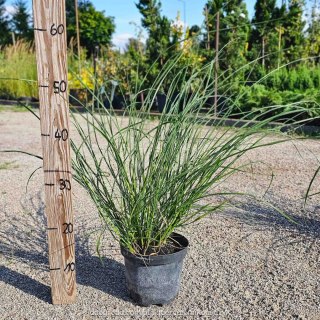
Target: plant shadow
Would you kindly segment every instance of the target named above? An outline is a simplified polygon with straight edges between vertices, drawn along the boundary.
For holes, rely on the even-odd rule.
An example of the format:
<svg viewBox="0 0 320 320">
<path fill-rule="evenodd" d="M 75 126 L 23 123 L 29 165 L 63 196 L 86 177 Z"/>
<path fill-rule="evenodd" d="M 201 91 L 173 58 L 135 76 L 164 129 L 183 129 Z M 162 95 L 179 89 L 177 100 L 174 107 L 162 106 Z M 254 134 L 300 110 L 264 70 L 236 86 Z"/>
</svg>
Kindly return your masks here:
<svg viewBox="0 0 320 320">
<path fill-rule="evenodd" d="M 300 214 L 297 214 L 291 211 L 285 210 L 279 204 L 278 208 L 288 217 L 286 217 L 272 207 L 259 203 L 256 201 L 248 201 L 248 202 L 237 205 L 235 209 L 231 209 L 225 210 L 221 215 L 231 217 L 243 223 L 252 227 L 257 230 L 279 230 L 279 229 L 291 232 L 303 237 L 307 237 L 315 240 L 320 238 L 320 207 L 315 205 L 312 209 L 313 213 L 311 217 L 309 212 L 299 210 Z"/>
<path fill-rule="evenodd" d="M 76 237 L 76 251 L 77 273 L 77 282 L 82 285 L 89 286 L 120 299 L 126 301 L 130 301 L 126 286 L 124 265 L 115 260 L 108 257 L 104 257 L 101 259 L 97 256 L 93 256 L 88 248 L 89 238 Z"/>
<path fill-rule="evenodd" d="M 44 206 L 40 191 L 28 201 L 31 208 L 26 209 L 26 205 L 21 203 L 24 213 L 18 216 L 11 216 L 6 212 L 2 212 L 5 216 L 5 221 L 10 221 L 10 224 L 0 226 L 0 253 L 8 262 L 8 266 L 0 266 L 0 280 L 42 300 L 47 303 L 51 303 L 50 287 L 26 275 L 13 270 L 10 265 L 20 262 L 24 263 L 38 271 L 48 272 L 48 248 L 46 238 L 46 221 L 44 211 Z M 99 257 L 91 254 L 89 239 L 81 228 L 76 236 L 76 275 L 77 283 L 85 286 L 89 286 L 122 300 L 130 301 L 126 286 L 125 280 L 124 265 L 108 257 L 103 257 L 103 264 Z"/>
</svg>

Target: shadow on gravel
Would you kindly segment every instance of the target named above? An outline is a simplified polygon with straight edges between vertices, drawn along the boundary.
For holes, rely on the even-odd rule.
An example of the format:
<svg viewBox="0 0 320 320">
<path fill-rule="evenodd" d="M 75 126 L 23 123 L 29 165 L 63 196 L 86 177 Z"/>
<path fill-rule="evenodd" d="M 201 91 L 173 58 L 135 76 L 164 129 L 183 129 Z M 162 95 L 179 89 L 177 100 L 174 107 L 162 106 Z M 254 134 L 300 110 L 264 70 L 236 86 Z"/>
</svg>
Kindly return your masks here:
<svg viewBox="0 0 320 320">
<path fill-rule="evenodd" d="M 43 302 L 51 303 L 50 287 L 41 283 L 38 281 L 33 279 L 26 275 L 19 273 L 8 268 L 4 266 L 0 266 L 0 280 L 26 293 L 34 296 L 39 299 L 45 301 Z"/>
<path fill-rule="evenodd" d="M 24 212 L 19 216 L 11 215 L 5 211 L 5 224 L 0 224 L 0 254 L 7 258 L 10 263 L 17 263 L 22 262 L 35 269 L 48 272 L 49 279 L 48 253 L 46 237 L 46 221 L 44 213 L 44 206 L 41 194 L 40 192 L 28 201 L 28 205 L 21 203 Z M 89 245 L 89 238 L 81 235 L 76 235 L 76 273 L 77 283 L 85 286 L 89 286 L 123 300 L 130 301 L 125 282 L 124 265 L 112 259 L 104 257 L 102 265 L 100 258 L 91 254 L 92 250 Z M 5 267 L 0 267 L 0 280 L 13 286 L 46 302 L 50 302 L 50 288 L 34 279 Z"/>
<path fill-rule="evenodd" d="M 126 286 L 125 279 L 124 266 L 116 261 L 108 258 L 103 258 L 103 265 L 98 257 L 87 255 L 83 255 L 81 254 L 76 257 L 77 265 L 77 282 L 82 285 L 92 287 L 115 297 L 122 300 L 126 301 L 130 301 Z"/>
<path fill-rule="evenodd" d="M 235 210 L 226 210 L 223 215 L 238 219 L 240 221 L 248 225 L 255 227 L 260 230 L 267 229 L 279 230 L 280 229 L 290 231 L 300 235 L 309 237 L 315 239 L 320 239 L 320 225 L 319 214 L 317 214 L 316 218 L 304 217 L 303 214 L 298 215 L 291 212 L 285 212 L 294 222 L 289 220 L 274 209 L 258 203 L 254 203 L 250 202 L 237 207 Z M 319 211 L 320 208 L 315 208 L 314 211 Z"/>
</svg>

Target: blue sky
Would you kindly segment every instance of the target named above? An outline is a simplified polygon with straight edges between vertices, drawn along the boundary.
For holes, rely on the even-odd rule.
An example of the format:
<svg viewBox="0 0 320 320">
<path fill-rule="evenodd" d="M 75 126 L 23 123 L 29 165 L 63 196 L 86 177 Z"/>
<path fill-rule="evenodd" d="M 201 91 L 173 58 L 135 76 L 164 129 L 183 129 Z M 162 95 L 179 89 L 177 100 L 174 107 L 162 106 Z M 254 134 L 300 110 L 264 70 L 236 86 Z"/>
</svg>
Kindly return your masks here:
<svg viewBox="0 0 320 320">
<path fill-rule="evenodd" d="M 136 28 L 134 24 L 140 25 L 141 17 L 135 5 L 138 0 L 91 0 L 97 10 L 105 10 L 106 15 L 115 17 L 116 27 L 116 31 L 113 40 L 115 46 L 123 48 L 128 38 L 135 36 L 137 33 Z M 190 26 L 195 24 L 202 25 L 204 17 L 202 13 L 205 4 L 208 0 L 162 0 L 162 11 L 164 15 L 173 20 L 176 18 L 178 10 L 180 12 L 182 21 L 184 22 L 184 13 L 186 18 L 186 24 Z M 249 12 L 249 16 L 252 17 L 255 0 L 245 0 Z M 12 10 L 11 3 L 14 1 L 7 0 L 8 11 Z M 28 0 L 29 6 L 31 11 L 31 0 Z"/>
<path fill-rule="evenodd" d="M 98 10 L 105 10 L 106 14 L 115 17 L 116 27 L 116 32 L 113 41 L 116 46 L 123 47 L 129 37 L 136 35 L 136 27 L 129 22 L 134 22 L 135 24 L 140 25 L 141 17 L 135 5 L 138 1 L 130 0 L 93 0 L 92 2 Z M 179 10 L 181 19 L 184 23 L 184 13 L 186 20 L 186 25 L 190 26 L 196 24 L 201 25 L 204 19 L 203 14 L 203 9 L 207 0 L 162 0 L 162 13 L 170 19 L 174 20 L 176 17 Z M 252 15 L 255 2 L 255 0 L 248 0 L 246 1 L 250 16 Z"/>
</svg>

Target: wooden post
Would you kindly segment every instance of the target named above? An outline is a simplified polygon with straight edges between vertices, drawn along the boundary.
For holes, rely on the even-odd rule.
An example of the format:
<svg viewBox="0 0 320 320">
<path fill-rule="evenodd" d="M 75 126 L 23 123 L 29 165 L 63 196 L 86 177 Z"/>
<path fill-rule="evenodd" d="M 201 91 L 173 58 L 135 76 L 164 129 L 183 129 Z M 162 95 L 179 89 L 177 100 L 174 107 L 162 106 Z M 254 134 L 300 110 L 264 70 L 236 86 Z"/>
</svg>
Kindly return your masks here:
<svg viewBox="0 0 320 320">
<path fill-rule="evenodd" d="M 283 30 L 281 25 L 280 24 L 279 28 L 280 29 L 276 28 L 276 31 L 280 32 L 279 33 L 278 40 L 278 69 L 280 68 L 281 62 L 281 43 Z"/>
<path fill-rule="evenodd" d="M 15 33 L 13 32 L 11 32 L 12 37 L 12 41 L 14 48 L 16 44 Z"/>
<path fill-rule="evenodd" d="M 74 302 L 76 294 L 74 237 L 72 201 L 71 187 L 72 183 L 70 155 L 69 124 L 69 112 L 67 86 L 67 57 L 65 0 L 33 0 L 34 31 L 35 37 L 40 107 L 40 121 L 43 155 L 43 162 L 45 193 L 45 211 L 47 218 L 47 229 L 52 300 L 53 304 L 68 304 Z"/>
<path fill-rule="evenodd" d="M 210 50 L 210 27 L 208 13 L 208 5 L 206 5 L 205 8 L 205 16 L 206 20 L 207 32 L 207 36 L 206 49 L 209 50 Z"/>
<path fill-rule="evenodd" d="M 265 37 L 263 34 L 262 39 L 262 66 L 264 70 L 265 68 Z"/>
<path fill-rule="evenodd" d="M 79 75 L 81 75 L 81 57 L 80 36 L 79 21 L 78 4 L 78 0 L 75 0 L 75 9 L 76 25 L 77 43 L 78 60 L 79 66 Z"/>
<path fill-rule="evenodd" d="M 219 59 L 219 43 L 220 23 L 220 8 L 217 12 L 216 17 L 216 28 L 215 55 L 215 85 L 214 104 L 214 116 L 217 117 L 217 113 L 218 95 L 218 79 Z"/>
</svg>

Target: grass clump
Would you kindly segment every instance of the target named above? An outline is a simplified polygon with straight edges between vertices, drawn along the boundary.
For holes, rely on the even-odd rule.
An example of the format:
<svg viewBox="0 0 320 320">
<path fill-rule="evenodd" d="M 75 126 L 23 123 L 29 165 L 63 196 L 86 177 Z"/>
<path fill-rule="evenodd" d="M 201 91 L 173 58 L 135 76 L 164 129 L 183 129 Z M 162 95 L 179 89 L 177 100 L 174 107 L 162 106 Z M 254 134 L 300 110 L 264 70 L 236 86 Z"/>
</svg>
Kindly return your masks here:
<svg viewBox="0 0 320 320">
<path fill-rule="evenodd" d="M 18 168 L 18 165 L 14 164 L 15 162 L 16 161 L 12 161 L 10 162 L 6 162 L 0 163 L 0 170 L 8 170 Z"/>
<path fill-rule="evenodd" d="M 24 96 L 33 97 L 38 97 L 38 88 L 36 85 L 37 74 L 36 73 L 36 62 L 33 45 L 19 39 L 15 45 L 4 47 L 0 54 L 0 97 L 10 99 Z"/>
<path fill-rule="evenodd" d="M 288 140 L 287 136 L 271 142 L 264 139 L 270 132 L 280 132 L 279 127 L 266 129 L 268 124 L 280 118 L 290 118 L 290 112 L 281 106 L 274 106 L 263 108 L 257 112 L 242 113 L 241 119 L 252 119 L 257 121 L 246 125 L 241 129 L 219 127 L 234 110 L 230 108 L 224 111 L 216 126 L 207 126 L 212 119 L 212 109 L 204 113 L 200 113 L 214 89 L 214 61 L 191 73 L 192 66 L 188 65 L 179 69 L 175 68 L 179 57 L 166 65 L 146 94 L 143 104 L 137 102 L 141 92 L 137 91 L 127 103 L 126 112 L 122 117 L 112 115 L 112 110 L 104 110 L 102 102 L 98 100 L 93 109 L 88 109 L 86 114 L 73 117 L 82 143 L 72 141 L 74 178 L 86 189 L 94 202 L 104 223 L 121 245 L 135 254 L 142 255 L 159 252 L 175 230 L 181 228 L 223 208 L 234 193 L 227 193 L 220 186 L 221 182 L 245 168 L 246 164 L 238 162 L 247 152 L 256 148 Z M 147 115 L 168 76 L 173 73 L 173 79 L 168 87 L 166 104 L 163 112 L 157 120 L 151 120 Z M 299 108 L 296 104 L 295 115 Z"/>
</svg>

